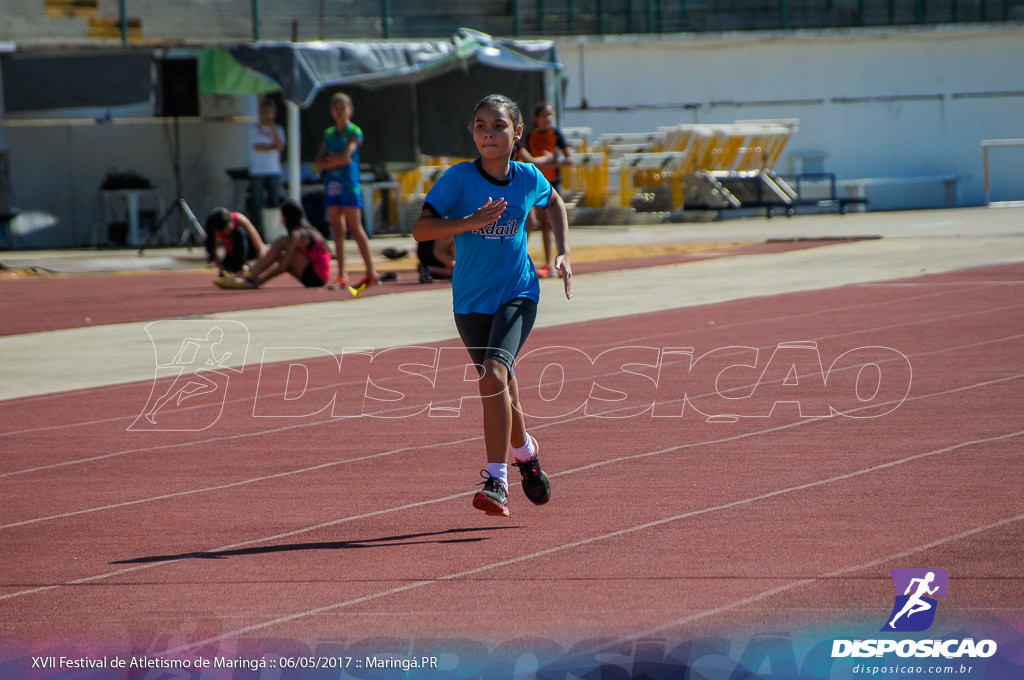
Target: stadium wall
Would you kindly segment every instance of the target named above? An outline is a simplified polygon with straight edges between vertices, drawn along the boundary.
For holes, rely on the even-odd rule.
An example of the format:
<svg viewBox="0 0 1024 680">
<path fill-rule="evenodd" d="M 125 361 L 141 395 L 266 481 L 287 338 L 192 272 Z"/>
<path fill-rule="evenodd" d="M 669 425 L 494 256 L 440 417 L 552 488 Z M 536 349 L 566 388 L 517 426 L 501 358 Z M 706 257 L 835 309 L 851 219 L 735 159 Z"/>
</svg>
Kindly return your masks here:
<svg viewBox="0 0 1024 680">
<path fill-rule="evenodd" d="M 595 135 L 605 132 L 642 132 L 680 123 L 731 122 L 738 119 L 799 119 L 799 128 L 777 166 L 778 172 L 798 172 L 802 157 L 815 157 L 840 180 L 958 176 L 961 205 L 978 205 L 984 201 L 981 139 L 1024 137 L 1024 25 L 1002 25 L 720 34 L 562 39 L 557 42 L 566 77 L 561 126 L 589 126 Z M 131 118 L 132 112 L 115 112 L 112 122 L 89 119 L 46 121 L 5 118 L 2 138 L 10 158 L 10 181 L 14 204 L 22 210 L 52 214 L 57 222 L 24 235 L 17 247 L 59 247 L 89 245 L 95 232 L 103 241 L 114 208 L 98 190 L 107 172 L 133 170 L 149 178 L 159 189 L 165 206 L 175 197 L 172 119 Z M 200 216 L 216 205 L 233 205 L 233 184 L 224 169 L 246 165 L 246 123 L 255 116 L 256 98 L 202 96 L 200 117 L 180 121 L 183 192 Z M 869 186 L 870 209 L 900 209 L 944 206 L 946 196 L 940 183 Z M 998 148 L 992 155 L 992 200 L 1024 200 L 1024 147 Z M 534 102 L 522 102 L 528 112 Z"/>
<path fill-rule="evenodd" d="M 992 25 L 685 35 L 643 38 L 585 38 L 556 41 L 567 78 L 562 125 L 592 127 L 594 134 L 649 131 L 681 123 L 727 123 L 739 119 L 799 119 L 799 127 L 776 170 L 785 173 L 801 171 L 801 157 L 820 156 L 826 172 L 836 173 L 837 179 L 959 177 L 960 204 L 977 205 L 984 200 L 981 139 L 1024 138 L 1024 25 Z M 872 209 L 942 207 L 946 199 L 940 182 L 887 186 L 880 184 L 867 188 Z M 1024 147 L 1012 147 L 992 154 L 992 200 L 1024 200 Z"/>
</svg>

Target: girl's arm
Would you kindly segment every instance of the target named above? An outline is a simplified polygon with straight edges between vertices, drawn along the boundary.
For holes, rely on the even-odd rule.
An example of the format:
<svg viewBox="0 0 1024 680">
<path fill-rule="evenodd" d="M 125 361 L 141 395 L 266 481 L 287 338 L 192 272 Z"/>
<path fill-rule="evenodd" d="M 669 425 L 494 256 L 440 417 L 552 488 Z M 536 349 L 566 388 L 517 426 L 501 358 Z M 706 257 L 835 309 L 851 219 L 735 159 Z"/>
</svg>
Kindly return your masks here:
<svg viewBox="0 0 1024 680">
<path fill-rule="evenodd" d="M 556 269 L 560 272 L 564 285 L 566 298 L 572 300 L 571 268 L 569 254 L 570 249 L 569 244 L 568 221 L 565 205 L 560 195 L 552 188 L 548 206 L 544 209 L 549 219 L 556 244 L 556 257 L 554 262 Z"/>
<path fill-rule="evenodd" d="M 413 236 L 416 241 L 425 241 L 436 240 L 484 227 L 496 221 L 506 209 L 506 200 L 500 197 L 496 200 L 490 199 L 482 206 L 469 216 L 462 218 L 446 218 L 436 217 L 429 209 L 424 208 L 413 229 Z"/>
<path fill-rule="evenodd" d="M 217 237 L 214 232 L 211 230 L 206 233 L 205 248 L 207 252 L 208 262 L 215 265 L 218 270 L 218 276 L 224 273 L 221 258 L 218 251 Z"/>
<path fill-rule="evenodd" d="M 265 247 L 265 244 L 256 228 L 248 217 L 238 212 L 239 226 L 244 229 L 250 241 L 256 248 L 257 252 L 262 252 Z"/>
<path fill-rule="evenodd" d="M 223 275 L 225 270 L 224 271 L 223 260 L 218 251 L 214 253 L 211 262 L 216 266 L 217 270 L 218 277 Z"/>
<path fill-rule="evenodd" d="M 322 142 L 315 158 L 314 162 L 316 167 L 321 170 L 328 169 L 328 160 L 326 150 L 326 144 Z"/>
<path fill-rule="evenodd" d="M 340 152 L 335 154 L 327 154 L 325 149 L 319 159 L 316 165 L 321 169 L 333 169 L 348 166 L 359 145 L 358 140 L 354 139 Z"/>
<path fill-rule="evenodd" d="M 574 161 L 572 157 L 572 152 L 571 147 L 567 145 L 566 147 L 561 147 L 562 157 L 559 161 L 559 166 L 566 166 L 573 165 Z"/>
<path fill-rule="evenodd" d="M 519 161 L 531 163 L 539 167 L 548 167 L 554 165 L 555 158 L 553 153 L 549 151 L 539 156 L 532 155 L 525 147 L 520 149 L 519 156 Z"/>
<path fill-rule="evenodd" d="M 333 162 L 332 167 L 341 167 L 349 165 L 359 146 L 359 140 L 354 138 L 345 146 L 347 147 L 341 152 L 330 157 Z"/>
<path fill-rule="evenodd" d="M 358 146 L 358 140 L 352 140 L 344 150 L 336 154 L 331 154 L 327 153 L 326 144 L 322 143 L 315 159 L 315 164 L 318 169 L 323 170 L 328 170 L 348 165 L 351 161 L 351 158 Z"/>
</svg>

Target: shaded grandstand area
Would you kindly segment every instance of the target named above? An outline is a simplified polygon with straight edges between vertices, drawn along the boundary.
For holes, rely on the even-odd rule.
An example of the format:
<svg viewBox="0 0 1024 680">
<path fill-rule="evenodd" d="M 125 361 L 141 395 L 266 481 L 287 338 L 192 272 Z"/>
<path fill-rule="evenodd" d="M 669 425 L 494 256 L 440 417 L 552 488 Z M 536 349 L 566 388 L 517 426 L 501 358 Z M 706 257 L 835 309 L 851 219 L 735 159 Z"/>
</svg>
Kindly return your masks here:
<svg viewBox="0 0 1024 680">
<path fill-rule="evenodd" d="M 4 4 L 5 21 L 0 26 L 0 39 L 21 42 L 79 40 L 142 42 L 162 41 L 313 40 L 445 37 L 464 26 L 495 35 L 521 37 L 696 32 L 725 32 L 1017 21 L 1024 19 L 1024 3 L 1020 0 L 991 0 L 928 2 L 917 0 L 845 0 L 823 3 L 812 0 L 704 0 L 684 3 L 636 2 L 629 0 L 439 0 L 428 4 L 403 0 L 382 3 L 375 0 L 230 0 L 134 0 L 123 5 L 117 0 L 7 0 Z"/>
</svg>

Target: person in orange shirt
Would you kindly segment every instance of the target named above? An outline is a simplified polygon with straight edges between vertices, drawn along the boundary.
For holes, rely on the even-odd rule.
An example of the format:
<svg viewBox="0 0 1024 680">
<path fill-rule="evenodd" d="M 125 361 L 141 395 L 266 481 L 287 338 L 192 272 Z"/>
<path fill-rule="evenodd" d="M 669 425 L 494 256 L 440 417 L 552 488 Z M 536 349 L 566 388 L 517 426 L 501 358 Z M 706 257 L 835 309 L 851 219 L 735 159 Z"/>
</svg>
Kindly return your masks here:
<svg viewBox="0 0 1024 680">
<path fill-rule="evenodd" d="M 520 160 L 534 163 L 559 194 L 563 195 L 562 186 L 561 167 L 573 164 L 571 149 L 563 134 L 554 124 L 554 107 L 547 102 L 536 105 L 533 113 L 534 128 L 527 134 L 520 151 Z M 544 251 L 544 264 L 537 269 L 539 277 L 551 277 L 558 274 L 554 266 L 554 238 L 550 222 L 543 210 L 534 209 L 528 219 L 527 232 L 531 233 L 539 222 L 541 227 Z"/>
</svg>

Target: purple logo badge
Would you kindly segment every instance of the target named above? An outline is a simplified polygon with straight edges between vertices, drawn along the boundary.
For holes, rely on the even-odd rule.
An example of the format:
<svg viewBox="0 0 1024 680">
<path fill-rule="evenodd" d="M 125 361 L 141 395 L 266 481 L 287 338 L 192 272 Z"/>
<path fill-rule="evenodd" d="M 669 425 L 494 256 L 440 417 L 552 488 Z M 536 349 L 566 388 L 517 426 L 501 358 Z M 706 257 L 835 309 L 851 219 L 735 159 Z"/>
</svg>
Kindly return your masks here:
<svg viewBox="0 0 1024 680">
<path fill-rule="evenodd" d="M 893 579 L 896 592 L 895 602 L 887 623 L 880 631 L 924 631 L 932 625 L 935 616 L 937 604 L 936 596 L 945 597 L 949 580 L 949 573 L 942 569 L 895 569 L 890 572 Z"/>
</svg>

